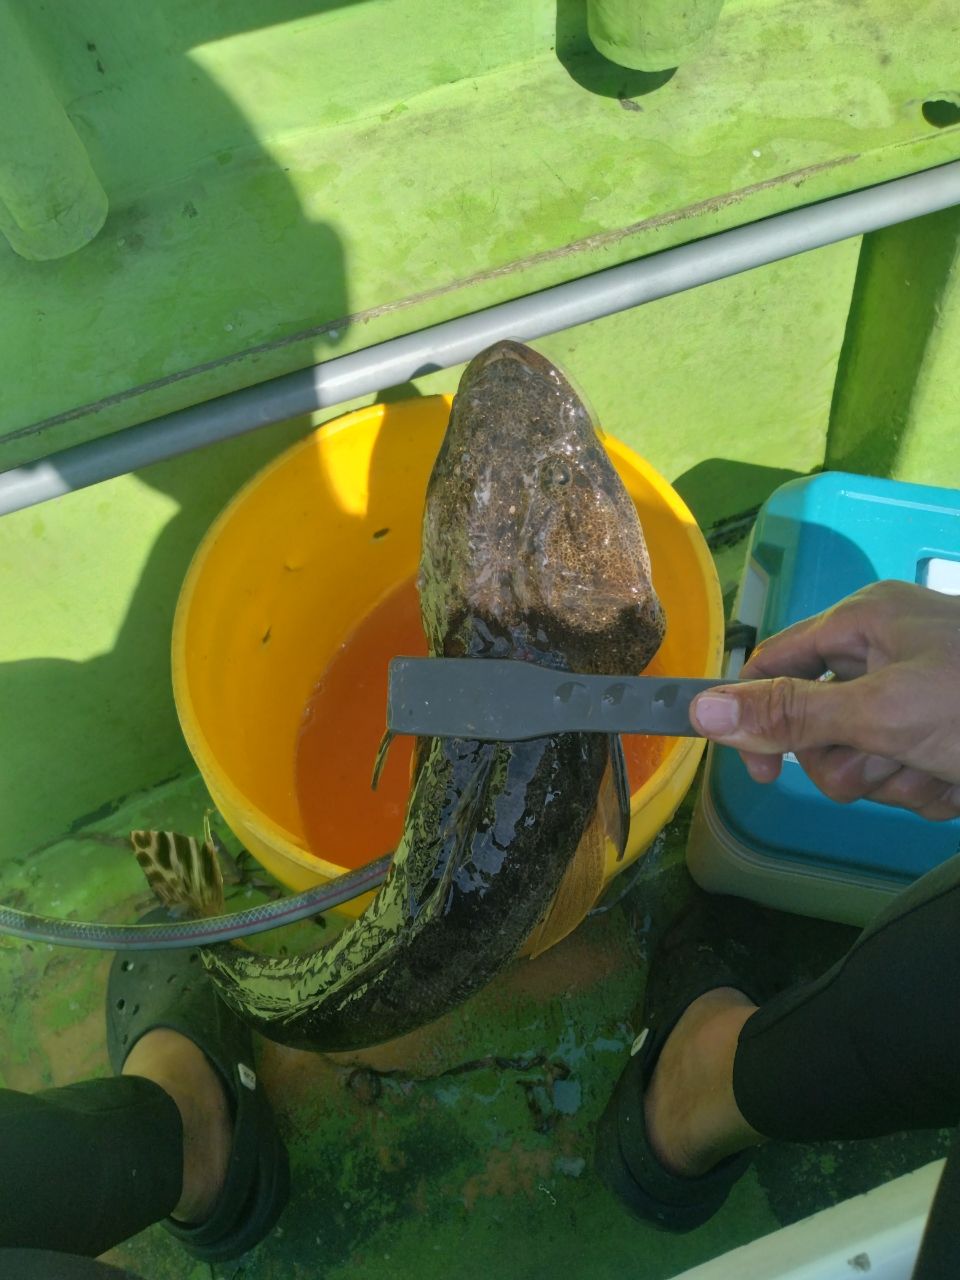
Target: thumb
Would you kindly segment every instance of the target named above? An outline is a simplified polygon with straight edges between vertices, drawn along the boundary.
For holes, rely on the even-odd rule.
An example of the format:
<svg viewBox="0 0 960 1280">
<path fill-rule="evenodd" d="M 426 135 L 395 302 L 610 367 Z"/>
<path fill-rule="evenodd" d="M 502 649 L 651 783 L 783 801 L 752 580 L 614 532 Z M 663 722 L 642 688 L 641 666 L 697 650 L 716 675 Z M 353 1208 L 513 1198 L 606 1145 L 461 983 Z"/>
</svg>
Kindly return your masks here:
<svg viewBox="0 0 960 1280">
<path fill-rule="evenodd" d="M 777 677 L 772 679 L 746 681 L 741 685 L 719 687 L 699 695 L 690 706 L 691 722 L 704 736 L 741 750 L 763 754 L 776 754 L 834 745 L 846 745 L 863 748 L 860 729 L 862 699 L 856 681 L 844 682 Z"/>
</svg>

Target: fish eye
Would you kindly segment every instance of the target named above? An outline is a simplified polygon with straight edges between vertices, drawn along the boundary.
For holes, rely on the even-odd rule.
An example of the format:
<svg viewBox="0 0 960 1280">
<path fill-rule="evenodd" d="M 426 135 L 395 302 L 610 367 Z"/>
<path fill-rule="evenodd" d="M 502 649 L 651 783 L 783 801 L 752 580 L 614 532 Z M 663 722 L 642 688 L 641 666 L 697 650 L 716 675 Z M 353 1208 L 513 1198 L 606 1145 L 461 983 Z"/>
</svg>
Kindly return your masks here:
<svg viewBox="0 0 960 1280">
<path fill-rule="evenodd" d="M 547 478 L 548 482 L 554 485 L 563 486 L 569 484 L 571 480 L 571 473 L 570 469 L 566 463 L 560 460 L 556 460 L 550 464 L 547 470 Z"/>
</svg>

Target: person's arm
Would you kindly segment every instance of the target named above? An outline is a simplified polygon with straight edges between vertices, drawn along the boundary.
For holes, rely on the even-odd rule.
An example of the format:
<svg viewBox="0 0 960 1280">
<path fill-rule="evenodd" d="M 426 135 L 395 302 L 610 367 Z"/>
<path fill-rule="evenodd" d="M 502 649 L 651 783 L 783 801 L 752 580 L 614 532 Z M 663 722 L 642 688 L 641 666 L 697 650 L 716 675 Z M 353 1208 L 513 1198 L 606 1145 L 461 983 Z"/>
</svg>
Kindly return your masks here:
<svg viewBox="0 0 960 1280">
<path fill-rule="evenodd" d="M 753 779 L 770 782 L 779 774 L 783 752 L 792 751 L 818 787 L 835 801 L 848 802 L 864 797 L 910 809 L 934 821 L 960 816 L 960 598 L 901 582 L 881 582 L 861 590 L 825 612 L 797 624 L 762 643 L 745 666 L 741 676 L 757 683 L 702 693 L 691 705 L 691 723 L 709 739 L 738 748 Z M 816 679 L 831 671 L 835 679 Z"/>
</svg>

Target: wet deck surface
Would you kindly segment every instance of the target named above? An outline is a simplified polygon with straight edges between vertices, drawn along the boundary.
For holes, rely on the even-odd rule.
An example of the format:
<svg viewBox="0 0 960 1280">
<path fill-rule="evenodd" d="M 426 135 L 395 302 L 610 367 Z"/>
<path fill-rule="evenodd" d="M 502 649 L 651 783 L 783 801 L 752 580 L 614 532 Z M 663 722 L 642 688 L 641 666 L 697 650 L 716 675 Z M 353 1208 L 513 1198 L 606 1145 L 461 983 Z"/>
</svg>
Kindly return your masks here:
<svg viewBox="0 0 960 1280">
<path fill-rule="evenodd" d="M 275 1101 L 291 1156 L 293 1189 L 289 1206 L 271 1238 L 240 1261 L 213 1267 L 192 1262 L 160 1227 L 152 1228 L 109 1255 L 151 1280 L 364 1280 L 509 1275 L 515 1280 L 556 1276 L 659 1280 L 944 1153 L 945 1143 L 933 1133 L 868 1142 L 766 1147 L 716 1219 L 689 1236 L 672 1237 L 637 1223 L 623 1213 L 592 1173 L 591 1154 L 595 1123 L 639 1029 L 637 1008 L 651 951 L 661 933 L 682 910 L 731 939 L 744 963 L 777 987 L 820 972 L 849 946 L 854 931 L 764 911 L 727 899 L 704 899 L 688 880 L 681 861 L 689 803 L 646 859 L 627 895 L 536 961 L 522 961 L 467 1005 L 419 1033 L 362 1055 L 327 1057 L 261 1044 L 260 1070 Z M 103 997 L 110 958 L 104 954 L 7 941 L 0 948 L 0 1083 L 26 1090 L 108 1073 L 103 1034 Z M 188 776 L 93 819 L 64 842 L 5 865 L 0 880 L 3 901 L 81 918 L 132 920 L 150 902 L 125 839 L 132 827 L 157 826 L 198 832 L 208 802 L 198 779 Z M 307 948 L 323 935 L 309 923 L 272 936 L 271 947 Z M 237 884 L 232 905 L 246 904 L 257 890 Z"/>
</svg>

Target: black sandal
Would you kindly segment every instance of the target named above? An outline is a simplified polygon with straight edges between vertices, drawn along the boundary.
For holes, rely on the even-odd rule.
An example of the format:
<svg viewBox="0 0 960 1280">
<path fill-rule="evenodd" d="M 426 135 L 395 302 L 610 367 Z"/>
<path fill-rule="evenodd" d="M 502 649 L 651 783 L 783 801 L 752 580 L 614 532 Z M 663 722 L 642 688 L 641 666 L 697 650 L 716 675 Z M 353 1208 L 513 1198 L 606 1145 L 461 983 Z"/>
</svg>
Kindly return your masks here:
<svg viewBox="0 0 960 1280">
<path fill-rule="evenodd" d="M 132 952 L 128 956 L 116 955 L 110 973 L 107 998 L 107 1040 L 111 1066 L 117 1075 L 134 1044 L 150 1030 L 166 1026 L 193 1040 L 217 1070 L 223 1082 L 233 1118 L 233 1140 L 225 1184 L 211 1216 L 200 1225 L 188 1225 L 169 1218 L 162 1224 L 194 1257 L 211 1263 L 237 1258 L 262 1240 L 273 1227 L 287 1202 L 289 1190 L 288 1157 L 267 1098 L 255 1070 L 252 1035 L 248 1027 L 221 1001 L 195 948 Z M 141 923 L 169 918 L 162 907 L 143 917 Z"/>
<path fill-rule="evenodd" d="M 633 1215 L 671 1232 L 686 1232 L 703 1224 L 721 1208 L 735 1183 L 745 1173 L 753 1158 L 752 1149 L 726 1158 L 700 1177 L 684 1177 L 668 1172 L 654 1154 L 646 1129 L 643 1099 L 665 1043 L 684 1012 L 698 997 L 718 988 L 735 988 L 757 1005 L 773 994 L 768 975 L 757 974 L 755 946 L 745 944 L 745 938 L 757 935 L 757 925 L 752 911 L 745 917 L 742 902 L 696 893 L 659 941 L 651 962 L 641 1017 L 635 1025 L 643 1026 L 599 1123 L 595 1151 L 596 1170 L 602 1181 Z"/>
<path fill-rule="evenodd" d="M 657 1028 L 652 1018 L 635 1041 L 631 1058 L 619 1079 L 598 1125 L 594 1164 L 601 1180 L 634 1216 L 672 1232 L 685 1232 L 705 1224 L 722 1206 L 736 1181 L 745 1173 L 753 1158 L 749 1150 L 724 1159 L 701 1177 L 688 1177 L 672 1174 L 658 1160 L 650 1144 L 646 1128 L 643 1098 L 663 1047 L 679 1019 L 693 1001 L 711 990 L 731 986 L 743 991 L 743 983 L 717 976 L 693 984 Z"/>
</svg>

